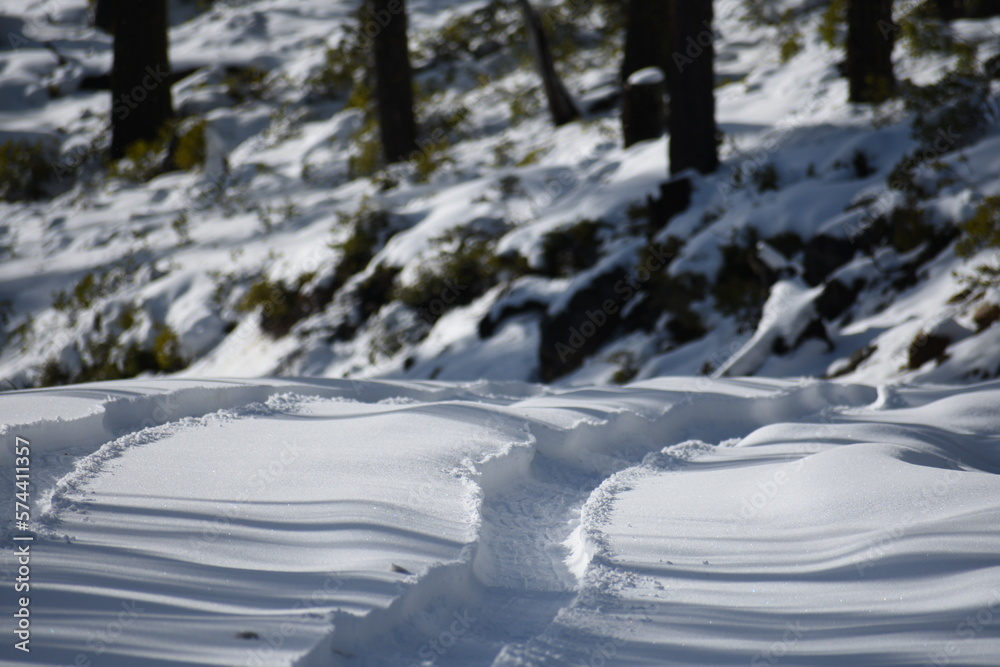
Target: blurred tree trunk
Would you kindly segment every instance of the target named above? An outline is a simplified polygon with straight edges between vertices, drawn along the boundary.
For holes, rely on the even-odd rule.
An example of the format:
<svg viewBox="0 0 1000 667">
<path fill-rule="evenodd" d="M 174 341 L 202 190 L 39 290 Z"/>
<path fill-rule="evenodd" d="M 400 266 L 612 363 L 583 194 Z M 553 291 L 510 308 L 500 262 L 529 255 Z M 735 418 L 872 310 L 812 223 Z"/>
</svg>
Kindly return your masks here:
<svg viewBox="0 0 1000 667">
<path fill-rule="evenodd" d="M 668 0 L 629 0 L 624 51 L 621 74 L 623 91 L 621 119 L 625 147 L 646 139 L 659 137 L 664 130 L 665 120 L 663 98 L 663 82 L 655 83 L 647 76 L 642 83 L 630 82 L 629 77 L 635 72 L 650 67 L 658 67 L 664 74 L 670 66 L 670 8 Z"/>
<path fill-rule="evenodd" d="M 892 21 L 892 0 L 848 0 L 847 71 L 850 101 L 857 103 L 882 103 L 896 94 L 896 86 L 891 57 L 897 28 Z"/>
<path fill-rule="evenodd" d="M 383 154 L 387 162 L 392 163 L 407 160 L 413 152 L 419 150 L 417 144 L 417 127 L 415 118 L 411 63 L 409 58 L 407 14 L 404 0 L 367 0 L 371 20 L 381 28 L 375 35 L 373 44 L 374 60 L 375 97 Z"/>
<path fill-rule="evenodd" d="M 550 112 L 554 125 L 559 126 L 576 120 L 580 117 L 580 113 L 574 101 L 555 70 L 554 63 L 541 19 L 536 11 L 527 0 L 518 0 L 523 11 L 531 45 L 542 80 Z"/>
<path fill-rule="evenodd" d="M 714 73 L 714 36 L 712 30 L 713 11 L 712 0 L 670 0 L 671 9 L 670 18 L 671 63 L 666 70 L 667 88 L 670 100 L 669 127 L 669 159 L 671 176 L 692 167 L 702 173 L 712 173 L 718 166 L 717 129 L 715 118 Z"/>
<path fill-rule="evenodd" d="M 111 158 L 118 159 L 124 157 L 129 146 L 140 140 L 152 142 L 160 138 L 164 128 L 173 115 L 168 47 L 168 27 L 167 0 L 149 0 L 142 2 L 131 0 L 102 0 L 113 3 L 105 8 L 113 23 L 114 41 L 114 57 L 112 75 L 112 129 Z"/>
<path fill-rule="evenodd" d="M 670 20 L 670 0 L 629 0 L 621 77 L 623 84 L 633 72 L 638 70 L 654 66 L 666 72 L 671 63 Z"/>
</svg>

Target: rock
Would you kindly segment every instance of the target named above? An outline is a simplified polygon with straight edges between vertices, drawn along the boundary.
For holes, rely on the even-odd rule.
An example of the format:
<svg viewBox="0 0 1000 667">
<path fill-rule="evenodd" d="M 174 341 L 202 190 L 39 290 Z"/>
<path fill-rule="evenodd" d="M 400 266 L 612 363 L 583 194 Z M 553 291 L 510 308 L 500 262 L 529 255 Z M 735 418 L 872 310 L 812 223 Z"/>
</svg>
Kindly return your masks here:
<svg viewBox="0 0 1000 667">
<path fill-rule="evenodd" d="M 854 303 L 858 293 L 863 285 L 863 281 L 856 281 L 854 286 L 849 287 L 838 279 L 833 279 L 827 283 L 822 292 L 816 300 L 817 313 L 826 321 L 832 321 L 840 316 Z"/>
<path fill-rule="evenodd" d="M 823 234 L 819 234 L 811 239 L 805 246 L 804 255 L 804 280 L 811 286 L 819 285 L 835 270 L 850 261 L 855 253 L 855 246 L 847 240 Z"/>
<path fill-rule="evenodd" d="M 613 337 L 621 320 L 622 297 L 614 291 L 614 286 L 621 283 L 624 272 L 620 267 L 594 277 L 590 284 L 576 292 L 561 311 L 554 314 L 546 313 L 540 322 L 539 365 L 540 378 L 542 382 L 551 382 L 577 369 L 587 357 L 596 352 Z M 614 303 L 611 309 L 605 307 L 608 302 Z"/>
<path fill-rule="evenodd" d="M 939 363 L 945 359 L 947 347 L 951 342 L 950 338 L 942 335 L 920 332 L 909 345 L 907 370 L 917 370 L 929 361 L 935 360 Z"/>
<path fill-rule="evenodd" d="M 986 329 L 996 322 L 1000 317 L 1000 305 L 993 303 L 986 303 L 979 307 L 973 315 L 973 320 L 976 326 L 976 333 L 980 332 Z"/>
</svg>

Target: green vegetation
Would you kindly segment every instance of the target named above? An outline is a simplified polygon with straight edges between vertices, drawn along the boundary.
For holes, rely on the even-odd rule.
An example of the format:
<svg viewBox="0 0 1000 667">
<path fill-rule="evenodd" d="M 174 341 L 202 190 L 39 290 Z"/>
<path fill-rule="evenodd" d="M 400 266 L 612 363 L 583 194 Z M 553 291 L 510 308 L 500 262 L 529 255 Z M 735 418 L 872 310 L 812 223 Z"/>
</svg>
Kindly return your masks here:
<svg viewBox="0 0 1000 667">
<path fill-rule="evenodd" d="M 1000 196 L 991 196 L 984 199 L 970 219 L 961 224 L 961 236 L 956 246 L 956 254 L 962 258 L 969 258 L 982 250 L 990 248 L 1000 248 Z"/>
<path fill-rule="evenodd" d="M 185 171 L 202 167 L 206 158 L 205 130 L 208 122 L 204 120 L 197 120 L 186 129 L 178 133 L 177 139 L 171 157 L 173 165 L 178 169 Z"/>
<path fill-rule="evenodd" d="M 769 295 L 770 287 L 775 278 L 772 271 L 759 259 L 757 252 L 758 235 L 755 229 L 749 227 L 742 235 L 719 247 L 722 254 L 722 264 L 717 274 L 712 290 L 717 310 L 723 314 L 736 317 L 742 324 L 754 324 L 761 315 L 763 306 Z"/>
<path fill-rule="evenodd" d="M 840 27 L 846 24 L 846 20 L 847 4 L 848 0 L 831 0 L 824 11 L 818 29 L 819 35 L 823 42 L 832 48 L 838 48 L 843 46 L 842 37 Z"/>
<path fill-rule="evenodd" d="M 178 336 L 168 325 L 157 322 L 153 324 L 151 339 L 146 346 L 136 342 L 122 343 L 124 333 L 133 329 L 139 319 L 139 307 L 135 304 L 128 304 L 117 317 L 104 324 L 99 317 L 95 317 L 94 333 L 82 342 L 74 344 L 73 349 L 79 363 L 74 367 L 66 367 L 55 357 L 45 362 L 39 370 L 36 386 L 51 386 L 75 383 L 105 381 L 129 378 L 148 372 L 155 373 L 180 371 L 188 364 L 182 353 Z"/>
<path fill-rule="evenodd" d="M 939 155 L 968 144 L 979 136 L 990 121 L 984 112 L 991 88 L 990 78 L 977 65 L 969 69 L 956 69 L 945 74 L 938 82 L 925 86 L 918 86 L 907 80 L 903 82 L 902 89 L 905 109 L 914 114 L 913 135 L 925 148 Z"/>
<path fill-rule="evenodd" d="M 227 66 L 223 81 L 227 94 L 239 104 L 249 101 L 258 101 L 266 99 L 272 90 L 268 72 L 260 67 L 249 65 L 247 66 Z"/>
<path fill-rule="evenodd" d="M 610 226 L 604 220 L 589 220 L 585 219 L 568 226 L 561 227 L 546 234 L 542 240 L 542 273 L 552 277 L 565 277 L 594 266 L 600 258 L 601 240 L 601 232 Z"/>
<path fill-rule="evenodd" d="M 962 258 L 969 258 L 983 250 L 991 249 L 1000 252 L 1000 196 L 987 196 L 977 208 L 973 216 L 961 225 L 961 235 L 956 246 L 956 254 Z M 961 280 L 976 288 L 982 289 L 1000 285 L 1000 266 L 996 262 L 977 266 L 973 275 L 959 276 Z"/>
<path fill-rule="evenodd" d="M 757 192 L 776 191 L 779 189 L 779 178 L 777 170 L 773 164 L 770 163 L 765 165 L 751 174 L 751 180 L 759 191 Z"/>
<path fill-rule="evenodd" d="M 317 96 L 330 99 L 339 99 L 351 94 L 356 85 L 355 73 L 367 71 L 367 63 L 364 57 L 365 52 L 349 37 L 343 37 L 335 47 L 326 49 L 323 66 L 309 78 L 307 84 L 312 92 Z"/>
<path fill-rule="evenodd" d="M 12 202 L 39 199 L 48 195 L 47 187 L 55 175 L 55 164 L 57 157 L 54 151 L 41 141 L 32 142 L 10 140 L 0 143 L 0 201 Z"/>
<path fill-rule="evenodd" d="M 493 253 L 494 237 L 477 232 L 462 234 L 454 232 L 442 238 L 441 254 L 432 261 L 425 262 L 419 271 L 416 281 L 409 285 L 397 286 L 394 298 L 415 310 L 430 325 L 450 309 L 470 303 L 496 285 L 513 279 L 528 272 L 526 263 L 520 255 L 499 257 Z"/>
<path fill-rule="evenodd" d="M 157 139 L 151 141 L 139 140 L 134 142 L 126 149 L 124 158 L 110 165 L 109 175 L 137 183 L 144 183 L 164 173 L 169 158 L 168 151 L 173 135 L 173 128 L 169 126 L 163 126 Z"/>
<path fill-rule="evenodd" d="M 332 248 L 340 251 L 341 255 L 336 272 L 335 283 L 342 285 L 352 276 L 365 270 L 371 260 L 395 232 L 392 217 L 387 210 L 371 205 L 370 201 L 364 200 L 356 211 L 350 214 L 338 212 L 338 226 L 347 228 L 351 231 L 344 241 L 331 244 Z"/>
<path fill-rule="evenodd" d="M 138 267 L 136 260 L 132 257 L 128 257 L 118 265 L 102 270 L 96 269 L 86 273 L 69 291 L 59 290 L 53 292 L 53 309 L 74 315 L 95 305 L 98 300 L 103 299 L 119 291 L 124 284 L 130 281 Z"/>
</svg>

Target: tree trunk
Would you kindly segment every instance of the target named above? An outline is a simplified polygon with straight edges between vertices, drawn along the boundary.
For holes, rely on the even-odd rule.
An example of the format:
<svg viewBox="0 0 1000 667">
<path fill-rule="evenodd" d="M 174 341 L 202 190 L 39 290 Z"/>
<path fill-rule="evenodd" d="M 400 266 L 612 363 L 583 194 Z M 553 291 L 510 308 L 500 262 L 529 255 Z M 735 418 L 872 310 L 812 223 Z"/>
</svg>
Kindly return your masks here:
<svg viewBox="0 0 1000 667">
<path fill-rule="evenodd" d="M 407 17 L 404 0 L 367 0 L 371 21 L 382 28 L 375 34 L 373 48 L 374 56 L 375 96 L 383 154 L 387 162 L 391 163 L 408 160 L 412 153 L 418 150 L 411 67 L 408 48 Z"/>
<path fill-rule="evenodd" d="M 624 144 L 626 148 L 638 142 L 659 137 L 663 134 L 666 123 L 664 99 L 665 93 L 664 75 L 660 69 L 651 67 L 636 72 L 624 83 L 621 116 Z"/>
<path fill-rule="evenodd" d="M 848 0 L 847 73 L 849 84 L 849 100 L 856 103 L 881 103 L 892 97 L 897 92 L 891 57 L 897 28 L 892 21 L 892 0 Z"/>
<path fill-rule="evenodd" d="M 527 0 L 518 0 L 523 10 L 532 48 L 540 74 L 554 125 L 559 126 L 576 120 L 580 117 L 580 113 L 574 101 L 562 82 L 555 69 L 554 63 L 541 20 L 538 14 Z"/>
<path fill-rule="evenodd" d="M 670 101 L 669 126 L 669 159 L 671 176 L 693 167 L 701 173 L 712 173 L 718 166 L 717 137 L 714 90 L 714 38 L 712 30 L 713 11 L 712 0 L 671 0 L 671 64 L 667 70 L 667 85 Z"/>
<path fill-rule="evenodd" d="M 670 4 L 668 0 L 629 0 L 627 21 L 621 77 L 623 83 L 627 82 L 629 76 L 637 70 L 655 66 L 666 72 L 671 65 L 670 20 Z"/>
<path fill-rule="evenodd" d="M 119 159 L 125 156 L 127 148 L 138 140 L 154 141 L 160 138 L 163 128 L 173 116 L 170 70 L 168 54 L 168 35 L 167 0 L 149 0 L 145 2 L 115 0 L 113 12 L 114 32 L 114 58 L 112 74 L 112 130 L 111 159 Z"/>
<path fill-rule="evenodd" d="M 641 82 L 630 81 L 630 76 L 636 72 L 651 67 L 658 67 L 664 74 L 671 65 L 670 54 L 670 7 L 667 0 L 629 0 L 623 62 L 621 71 L 623 90 L 621 117 L 625 148 L 639 141 L 659 137 L 665 128 L 666 120 L 663 101 L 664 83 L 654 84 L 647 77 Z"/>
</svg>

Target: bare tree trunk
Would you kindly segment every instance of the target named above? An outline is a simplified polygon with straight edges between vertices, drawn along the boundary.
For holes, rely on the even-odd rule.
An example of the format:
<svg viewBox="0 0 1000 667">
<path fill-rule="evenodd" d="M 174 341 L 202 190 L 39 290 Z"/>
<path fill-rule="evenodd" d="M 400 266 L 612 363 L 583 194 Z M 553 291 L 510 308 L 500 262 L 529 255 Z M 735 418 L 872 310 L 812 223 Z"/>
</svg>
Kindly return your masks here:
<svg viewBox="0 0 1000 667">
<path fill-rule="evenodd" d="M 404 0 L 366 0 L 373 19 L 381 28 L 374 38 L 374 57 L 375 97 L 383 154 L 387 162 L 392 163 L 407 160 L 413 152 L 418 150 L 411 67 L 408 48 L 407 17 Z"/>
<path fill-rule="evenodd" d="M 524 13 L 526 24 L 547 99 L 554 125 L 559 126 L 576 120 L 580 117 L 580 113 L 574 101 L 562 82 L 555 69 L 554 63 L 541 20 L 538 14 L 527 0 L 518 0 Z"/>
<path fill-rule="evenodd" d="M 670 19 L 670 0 L 629 0 L 624 51 L 621 75 L 622 83 L 626 82 L 631 74 L 638 70 L 655 66 L 666 72 L 671 64 Z"/>
<path fill-rule="evenodd" d="M 154 141 L 159 138 L 166 124 L 173 116 L 170 69 L 168 53 L 168 29 L 167 0 L 149 0 L 145 2 L 130 0 L 113 0 L 111 12 L 114 30 L 114 58 L 112 74 L 112 132 L 111 159 L 119 159 L 125 156 L 127 148 L 136 141 Z"/>
<path fill-rule="evenodd" d="M 630 80 L 631 74 L 649 67 L 658 67 L 664 74 L 670 66 L 670 7 L 667 0 L 629 0 L 623 62 L 621 71 L 623 90 L 621 116 L 624 144 L 625 148 L 639 141 L 658 137 L 664 132 L 666 121 L 663 98 L 664 94 L 664 81 L 655 82 L 649 77 L 643 77 L 642 83 Z"/>
<path fill-rule="evenodd" d="M 692 167 L 702 173 L 712 173 L 718 166 L 717 131 L 715 116 L 714 77 L 714 37 L 712 31 L 713 9 L 712 0 L 671 0 L 671 29 L 672 62 L 667 71 L 667 84 L 670 100 L 669 127 L 670 132 L 669 157 L 671 176 Z"/>
<path fill-rule="evenodd" d="M 892 21 L 892 0 L 848 0 L 847 69 L 850 101 L 857 103 L 882 103 L 896 94 L 896 85 L 891 58 L 896 28 Z"/>
</svg>

